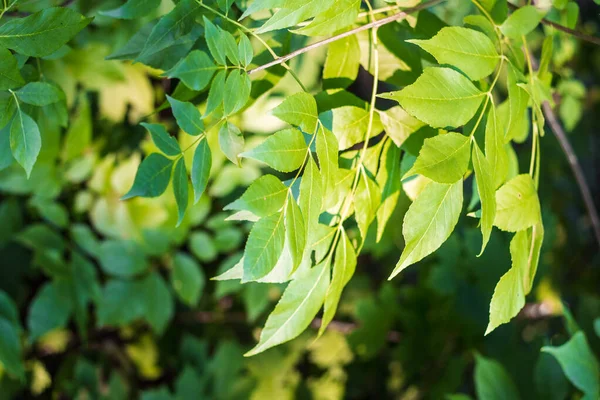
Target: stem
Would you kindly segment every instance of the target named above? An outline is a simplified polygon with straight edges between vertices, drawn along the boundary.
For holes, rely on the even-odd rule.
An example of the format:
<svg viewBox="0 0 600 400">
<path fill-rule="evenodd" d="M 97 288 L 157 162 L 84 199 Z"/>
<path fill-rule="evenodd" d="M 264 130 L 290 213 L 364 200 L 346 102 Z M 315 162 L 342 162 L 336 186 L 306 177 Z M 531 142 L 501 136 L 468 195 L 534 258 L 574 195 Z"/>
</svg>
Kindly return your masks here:
<svg viewBox="0 0 600 400">
<path fill-rule="evenodd" d="M 249 75 L 269 68 L 273 66 L 278 65 L 309 51 L 323 46 L 344 38 L 372 28 L 376 28 L 401 19 L 404 18 L 410 14 L 433 6 L 445 0 L 431 0 L 416 6 L 399 12 L 391 16 L 378 20 L 374 20 L 369 23 L 334 36 L 311 44 L 295 51 L 285 56 L 277 58 L 273 61 L 248 71 Z"/>
</svg>

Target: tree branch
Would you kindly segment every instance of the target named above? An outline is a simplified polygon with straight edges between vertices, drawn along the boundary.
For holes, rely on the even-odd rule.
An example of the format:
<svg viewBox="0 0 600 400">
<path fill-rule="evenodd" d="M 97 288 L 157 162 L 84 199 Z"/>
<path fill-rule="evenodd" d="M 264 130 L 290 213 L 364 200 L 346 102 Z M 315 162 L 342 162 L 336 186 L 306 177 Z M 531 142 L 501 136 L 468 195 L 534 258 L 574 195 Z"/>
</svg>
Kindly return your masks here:
<svg viewBox="0 0 600 400">
<path fill-rule="evenodd" d="M 548 102 L 544 102 L 542 109 L 552 131 L 556 137 L 562 149 L 566 156 L 580 190 L 584 202 L 589 215 L 598 246 L 600 246 L 600 219 L 598 215 L 590 189 L 587 183 L 577 156 L 574 151 L 561 125 L 558 121 L 554 112 Z"/>
<path fill-rule="evenodd" d="M 431 0 L 417 6 L 404 10 L 385 18 L 371 22 L 366 24 L 334 36 L 314 43 L 290 53 L 286 56 L 280 57 L 271 62 L 265 64 L 248 71 L 249 76 L 250 75 L 269 68 L 273 66 L 281 64 L 289 60 L 316 48 L 326 45 L 341 39 L 369 29 L 376 28 L 401 19 L 413 13 L 433 6 L 445 0 Z"/>
</svg>

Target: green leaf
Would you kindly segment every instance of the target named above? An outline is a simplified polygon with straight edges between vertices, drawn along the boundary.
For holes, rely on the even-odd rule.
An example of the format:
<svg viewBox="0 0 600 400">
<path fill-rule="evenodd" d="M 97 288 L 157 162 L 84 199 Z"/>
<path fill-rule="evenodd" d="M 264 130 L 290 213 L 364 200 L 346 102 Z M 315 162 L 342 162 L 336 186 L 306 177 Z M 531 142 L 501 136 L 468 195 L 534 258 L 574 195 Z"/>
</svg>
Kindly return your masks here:
<svg viewBox="0 0 600 400">
<path fill-rule="evenodd" d="M 473 152 L 472 159 L 479 197 L 481 202 L 481 229 L 483 238 L 482 242 L 482 246 L 479 256 L 483 253 L 490 237 L 496 213 L 496 206 L 495 189 L 493 185 L 493 172 L 489 162 L 480 149 L 474 140 L 473 147 Z"/>
<path fill-rule="evenodd" d="M 509 111 L 507 114 L 507 118 L 501 119 L 507 121 L 506 125 L 505 142 L 518 138 L 519 140 L 523 136 L 521 132 L 528 133 L 529 123 L 527 113 L 529 98 L 527 91 L 517 85 L 518 82 L 516 74 L 513 68 L 508 68 L 508 76 L 507 80 L 508 92 L 508 103 Z"/>
<path fill-rule="evenodd" d="M 239 70 L 235 70 L 230 73 L 225 82 L 223 97 L 223 107 L 225 115 L 230 115 L 241 109 L 247 102 L 249 98 L 251 89 L 251 80 L 245 72 Z"/>
<path fill-rule="evenodd" d="M 420 174 L 439 183 L 446 183 L 450 184 L 462 179 L 468 168 L 470 157 L 470 138 L 455 132 L 450 132 L 446 134 L 441 134 L 434 137 L 426 139 L 412 168 L 404 175 L 403 179 L 411 175 Z"/>
<path fill-rule="evenodd" d="M 198 136 L 204 132 L 204 126 L 201 113 L 194 105 L 188 102 L 183 102 L 175 99 L 167 95 L 167 99 L 171 106 L 178 125 L 183 131 L 193 136 Z"/>
<path fill-rule="evenodd" d="M 292 32 L 309 36 L 327 36 L 336 32 L 353 24 L 357 17 L 360 10 L 360 0 L 336 0 L 328 9 L 320 13 L 306 26 Z M 358 57 L 354 58 L 358 61 Z"/>
<path fill-rule="evenodd" d="M 251 150 L 240 154 L 240 157 L 248 158 L 260 161 L 274 169 L 281 172 L 291 172 L 299 169 L 302 165 L 306 156 L 307 148 L 303 135 L 299 130 L 292 128 L 280 131 L 270 136 L 258 146 Z"/>
<path fill-rule="evenodd" d="M 476 353 L 475 373 L 474 371 L 475 388 L 478 399 L 495 400 L 518 400 L 520 397 L 514 383 L 501 364 L 494 360 L 488 359 Z"/>
<path fill-rule="evenodd" d="M 42 82 L 32 82 L 15 92 L 20 101 L 37 106 L 45 106 L 60 101 L 63 96 L 59 88 L 48 83 Z"/>
<path fill-rule="evenodd" d="M 333 116 L 332 131 L 337 138 L 340 150 L 348 149 L 354 145 L 363 141 L 369 124 L 369 112 L 365 109 L 352 106 L 344 106 L 333 110 Z M 378 114 L 375 114 L 372 128 L 371 137 L 376 136 L 382 129 Z"/>
<path fill-rule="evenodd" d="M 229 205 L 225 206 L 224 210 L 244 210 L 249 211 L 260 217 L 265 217 L 273 214 L 279 211 L 283 207 L 287 195 L 288 189 L 279 179 L 272 175 L 265 175 L 254 181 L 241 197 Z"/>
<path fill-rule="evenodd" d="M 289 7 L 282 8 L 275 12 L 276 13 L 255 32 L 260 34 L 293 26 L 326 10 L 333 4 L 334 0 L 309 0 L 307 1 L 295 2 L 285 5 L 289 5 Z"/>
<path fill-rule="evenodd" d="M 176 156 L 181 154 L 181 149 L 176 139 L 169 134 L 166 130 L 163 125 L 159 124 L 151 124 L 142 122 L 141 125 L 149 131 L 151 135 L 153 141 L 157 148 L 165 154 L 169 156 Z"/>
<path fill-rule="evenodd" d="M 587 395 L 584 399 L 594 400 L 600 396 L 600 366 L 583 332 L 579 331 L 567 342 L 560 346 L 546 346 L 542 348 L 542 351 L 550 354 L 556 358 L 568 379 L 579 389 Z"/>
<path fill-rule="evenodd" d="M 227 70 L 221 70 L 216 74 L 210 87 L 206 105 L 205 116 L 208 116 L 220 106 L 222 105 L 223 101 L 223 93 L 225 89 L 225 82 L 227 74 Z"/>
<path fill-rule="evenodd" d="M 75 114 L 72 118 L 64 140 L 63 158 L 66 162 L 82 155 L 90 144 L 92 139 L 92 118 L 90 105 L 86 95 L 80 95 L 77 107 Z"/>
<path fill-rule="evenodd" d="M 297 126 L 306 133 L 313 134 L 316 130 L 318 119 L 317 105 L 314 97 L 307 93 L 303 92 L 300 92 L 286 98 L 283 102 L 272 111 L 273 115 L 282 120 L 292 125 Z"/>
<path fill-rule="evenodd" d="M 129 278 L 138 275 L 147 270 L 149 265 L 142 248 L 136 242 L 128 240 L 111 240 L 103 242 L 99 247 L 97 255 L 100 265 L 105 273 L 118 277 Z"/>
<path fill-rule="evenodd" d="M 202 139 L 199 143 L 195 150 L 192 163 L 191 178 L 194 191 L 194 204 L 196 204 L 206 189 L 210 175 L 212 164 L 212 156 L 210 148 L 206 139 Z"/>
<path fill-rule="evenodd" d="M 188 35 L 196 25 L 196 17 L 201 9 L 200 4 L 193 0 L 180 0 L 177 4 L 170 12 L 161 18 L 152 30 L 146 41 L 144 46 L 137 59 L 138 61 L 146 63 L 151 57 L 164 51 L 175 44 L 181 39 Z M 200 51 L 194 51 L 186 57 L 186 61 L 193 54 Z M 197 75 L 203 75 L 200 71 Z M 196 90 L 200 89 L 192 88 Z"/>
<path fill-rule="evenodd" d="M 323 183 L 322 187 L 325 193 L 329 193 L 333 189 L 335 176 L 338 169 L 338 159 L 339 147 L 337 139 L 331 131 L 321 126 L 317 133 L 316 142 L 316 150 L 322 174 L 322 179 Z"/>
<path fill-rule="evenodd" d="M 240 34 L 240 39 L 238 45 L 238 52 L 239 58 L 243 67 L 247 67 L 252 61 L 254 55 L 253 50 L 252 44 L 248 37 L 244 34 Z"/>
<path fill-rule="evenodd" d="M 254 281 L 264 277 L 274 268 L 283 250 L 285 238 L 284 215 L 283 211 L 263 218 L 256 222 L 249 234 L 244 253 L 244 272 L 242 282 Z"/>
<path fill-rule="evenodd" d="M 17 61 L 10 51 L 4 48 L 0 48 L 0 90 L 4 90 L 11 89 L 22 86 L 25 82 L 20 73 Z"/>
<path fill-rule="evenodd" d="M 295 338 L 307 328 L 323 304 L 329 284 L 330 267 L 329 263 L 321 263 L 313 268 L 305 275 L 290 282 L 274 310 L 269 316 L 260 336 L 260 341 L 254 348 L 245 354 L 245 356 L 255 355 L 277 345 Z"/>
<path fill-rule="evenodd" d="M 344 230 L 342 228 L 340 238 L 336 250 L 331 283 L 327 291 L 324 303 L 324 312 L 322 322 L 319 331 L 319 337 L 323 334 L 325 330 L 334 317 L 344 288 L 350 280 L 355 272 L 357 261 L 357 256 L 353 247 Z"/>
<path fill-rule="evenodd" d="M 224 47 L 220 43 L 221 30 L 216 26 L 208 19 L 203 15 L 203 19 L 205 27 L 205 37 L 207 45 L 211 54 L 217 63 L 221 65 L 226 65 L 226 56 Z"/>
<path fill-rule="evenodd" d="M 460 27 L 447 27 L 442 29 L 432 38 L 428 40 L 408 40 L 408 42 L 416 44 L 426 51 L 433 55 L 440 64 L 447 64 L 455 66 L 465 73 L 472 80 L 479 80 L 492 74 L 500 59 L 493 43 L 485 34 L 471 29 Z"/>
<path fill-rule="evenodd" d="M 206 279 L 203 271 L 200 265 L 191 257 L 184 253 L 178 252 L 173 259 L 173 268 L 170 275 L 172 285 L 177 295 L 183 302 L 191 307 L 196 307 L 202 294 L 205 284 Z"/>
<path fill-rule="evenodd" d="M 412 264 L 419 261 L 439 248 L 447 239 L 453 231 L 461 212 L 463 199 L 462 180 L 451 185 L 432 182 L 427 185 L 408 209 L 403 222 L 403 234 L 406 244 L 399 261 L 391 275 L 390 279 Z"/>
<path fill-rule="evenodd" d="M 173 175 L 173 190 L 178 210 L 178 218 L 177 227 L 181 224 L 186 212 L 188 204 L 188 176 L 187 171 L 185 166 L 185 162 L 182 156 L 175 165 Z"/>
<path fill-rule="evenodd" d="M 239 65 L 240 63 L 238 56 L 238 49 L 237 44 L 234 37 L 230 32 L 220 29 L 220 33 L 219 44 L 224 47 L 224 50 L 227 57 L 233 65 Z"/>
<path fill-rule="evenodd" d="M 366 239 L 369 226 L 375 217 L 381 201 L 381 192 L 376 183 L 370 178 L 367 175 L 364 168 L 363 168 L 359 178 L 356 195 L 354 200 L 355 210 L 355 218 L 364 242 L 365 238 Z"/>
<path fill-rule="evenodd" d="M 11 121 L 17 109 L 15 98 L 12 94 L 5 92 L 0 92 L 0 129 L 7 127 L 9 122 Z"/>
<path fill-rule="evenodd" d="M 300 184 L 300 188 L 299 205 L 305 220 L 305 224 L 307 231 L 307 247 L 311 247 L 316 239 L 317 232 L 317 228 L 319 224 L 319 219 L 323 202 L 323 193 L 322 178 L 312 156 L 308 158 Z"/>
<path fill-rule="evenodd" d="M 461 126 L 465 124 L 474 116 L 486 94 L 477 89 L 468 78 L 450 68 L 430 68 L 425 69 L 423 73 L 415 83 L 398 92 L 393 92 L 381 95 L 380 97 L 387 98 L 398 101 L 403 108 L 411 115 L 433 127 Z"/>
<path fill-rule="evenodd" d="M 510 245 L 510 249 L 512 264 L 511 268 L 501 277 L 495 288 L 491 302 L 489 311 L 490 317 L 489 323 L 485 334 L 487 335 L 500 325 L 508 322 L 519 313 L 525 304 L 526 289 L 524 286 L 524 281 L 529 279 L 528 268 L 528 263 L 529 249 L 526 231 L 519 231 L 512 239 Z"/>
<path fill-rule="evenodd" d="M 545 13 L 537 9 L 535 6 L 527 5 L 520 8 L 511 14 L 499 27 L 502 33 L 512 39 L 518 39 L 534 30 L 538 25 L 544 16 Z"/>
<path fill-rule="evenodd" d="M 105 11 L 100 11 L 99 14 L 117 19 L 133 19 L 145 16 L 149 14 L 158 8 L 160 4 L 161 0 L 127 0 L 126 3 L 119 7 Z"/>
<path fill-rule="evenodd" d="M 360 62 L 360 57 L 357 56 L 360 52 L 359 44 L 355 34 L 331 43 L 328 48 L 327 56 L 323 72 L 323 85 L 325 89 L 340 88 L 348 87 L 356 78 L 358 74 Z"/>
<path fill-rule="evenodd" d="M 494 225 L 503 230 L 511 232 L 517 232 L 536 225 L 541 219 L 540 205 L 535 185 L 531 177 L 526 174 L 522 174 L 515 177 L 502 186 L 496 193 L 496 199 L 497 207 Z"/>
<path fill-rule="evenodd" d="M 11 375 L 15 376 L 22 380 L 25 380 L 25 371 L 21 357 L 21 344 L 18 327 L 10 321 L 4 318 L 0 318 L 0 362 L 5 370 Z"/>
<path fill-rule="evenodd" d="M 55 52 L 75 36 L 80 31 L 91 22 L 93 18 L 87 18 L 69 8 L 63 7 L 50 7 L 23 18 L 12 19 L 0 26 L 0 47 L 8 48 L 26 56 L 41 57 L 47 56 Z"/>
<path fill-rule="evenodd" d="M 122 197 L 122 201 L 137 196 L 144 197 L 158 197 L 165 191 L 169 183 L 172 169 L 174 161 L 169 159 L 158 153 L 153 153 L 146 157 L 140 165 L 136 174 L 133 185 L 129 192 Z"/>
<path fill-rule="evenodd" d="M 426 126 L 422 122 L 411 116 L 403 109 L 399 106 L 395 106 L 385 111 L 380 111 L 379 113 L 381 121 L 386 133 L 398 147 L 402 146 L 404 142 L 408 139 L 410 135 L 414 133 L 424 126 Z"/>
<path fill-rule="evenodd" d="M 31 117 L 23 112 L 19 106 L 11 125 L 10 132 L 10 146 L 14 158 L 25 170 L 28 178 L 29 176 L 40 152 L 41 146 L 41 135 L 37 124 Z"/>
<path fill-rule="evenodd" d="M 291 195 L 288 198 L 285 213 L 285 220 L 286 238 L 288 242 L 291 255 L 293 261 L 292 272 L 296 270 L 303 259 L 306 246 L 307 233 L 305 223 L 305 221 L 300 208 Z"/>
<path fill-rule="evenodd" d="M 73 306 L 69 288 L 66 285 L 66 281 L 61 280 L 45 284 L 42 288 L 36 295 L 31 304 L 27 318 L 27 325 L 30 332 L 30 341 L 35 341 L 43 335 L 51 330 L 65 326 L 73 310 Z"/>
<path fill-rule="evenodd" d="M 504 135 L 504 129 L 501 118 L 493 105 L 488 113 L 488 115 L 485 132 L 485 152 L 491 168 L 494 178 L 493 180 L 494 188 L 498 188 L 505 180 L 508 172 L 508 155 L 504 147 L 505 142 Z"/>
<path fill-rule="evenodd" d="M 379 242 L 383 236 L 384 231 L 388 221 L 395 209 L 400 195 L 402 185 L 400 171 L 401 163 L 400 159 L 401 155 L 401 151 L 399 147 L 388 141 L 385 146 L 383 152 L 383 156 L 380 161 L 381 165 L 376 178 L 380 186 L 384 186 L 381 196 L 381 204 L 377 212 L 377 242 Z"/>
<path fill-rule="evenodd" d="M 220 128 L 218 137 L 221 150 L 230 161 L 239 166 L 240 165 L 239 154 L 244 150 L 244 138 L 241 131 L 236 126 L 229 122 L 227 122 Z"/>
<path fill-rule="evenodd" d="M 166 328 L 174 313 L 174 308 L 173 299 L 167 285 L 161 276 L 156 272 L 152 272 L 140 281 L 134 291 L 138 289 L 143 311 L 142 315 L 150 325 L 156 333 L 161 334 Z"/>
<path fill-rule="evenodd" d="M 172 69 L 165 73 L 167 77 L 180 79 L 185 85 L 194 90 L 200 91 L 208 85 L 213 75 L 218 68 L 205 53 L 199 50 L 193 50 Z"/>
</svg>

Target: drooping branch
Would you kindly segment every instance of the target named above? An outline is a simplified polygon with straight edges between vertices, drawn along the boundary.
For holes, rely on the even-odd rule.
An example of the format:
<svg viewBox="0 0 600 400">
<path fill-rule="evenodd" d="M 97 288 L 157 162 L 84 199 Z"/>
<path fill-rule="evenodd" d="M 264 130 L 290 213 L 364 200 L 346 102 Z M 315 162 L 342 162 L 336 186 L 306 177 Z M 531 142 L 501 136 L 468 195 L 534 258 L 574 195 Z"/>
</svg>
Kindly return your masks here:
<svg viewBox="0 0 600 400">
<path fill-rule="evenodd" d="M 431 0 L 417 6 L 406 9 L 388 17 L 374 21 L 334 36 L 311 44 L 270 62 L 248 71 L 249 76 L 250 75 L 269 68 L 273 66 L 281 64 L 300 55 L 312 50 L 329 44 L 346 37 L 351 36 L 363 31 L 379 27 L 406 17 L 411 14 L 416 12 L 433 6 L 445 0 Z"/>
</svg>

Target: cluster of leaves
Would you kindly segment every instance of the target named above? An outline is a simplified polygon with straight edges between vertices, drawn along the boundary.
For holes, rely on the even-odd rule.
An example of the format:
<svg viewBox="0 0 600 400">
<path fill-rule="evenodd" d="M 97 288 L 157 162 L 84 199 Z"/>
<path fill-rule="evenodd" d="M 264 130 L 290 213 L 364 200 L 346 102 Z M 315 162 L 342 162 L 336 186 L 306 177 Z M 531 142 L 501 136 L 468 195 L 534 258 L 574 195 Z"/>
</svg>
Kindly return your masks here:
<svg viewBox="0 0 600 400">
<path fill-rule="evenodd" d="M 206 2 L 182 0 L 167 8 L 160 1 L 130 0 L 116 9 L 111 2 L 90 10 L 86 5 L 40 9 L 4 3 L 0 30 L 0 190 L 15 196 L 30 196 L 26 206 L 37 222 L 23 221 L 23 206 L 13 198 L 0 204 L 0 217 L 6 227 L 0 249 L 28 248 L 32 263 L 46 278 L 29 300 L 24 331 L 16 302 L 0 290 L 0 362 L 7 373 L 0 385 L 23 381 L 30 371 L 43 392 L 46 371 L 40 362 L 23 363 L 23 355 L 39 348 L 70 348 L 116 329 L 141 375 L 151 380 L 160 375 L 153 336 L 171 337 L 178 310 L 198 307 L 215 274 L 214 299 L 240 293 L 249 321 L 255 321 L 279 297 L 260 334 L 259 343 L 245 355 L 255 355 L 302 335 L 323 307 L 317 342 L 308 351 L 312 363 L 324 373 L 307 385 L 315 396 L 341 398 L 353 352 L 368 361 L 385 349 L 395 319 L 409 326 L 413 315 L 393 316 L 397 293 L 385 285 L 379 295 L 361 293 L 359 254 L 386 254 L 383 273 L 391 278 L 437 251 L 452 246 L 452 231 L 475 220 L 480 232 L 478 240 L 470 229 L 469 256 L 484 256 L 509 248 L 492 286 L 482 285 L 491 297 L 486 334 L 514 318 L 525 305 L 525 296 L 532 292 L 545 234 L 538 191 L 542 168 L 540 160 L 545 126 L 541 105 L 561 94 L 560 115 L 570 130 L 579 123 L 585 89 L 563 66 L 571 58 L 569 37 L 553 31 L 534 41 L 544 16 L 574 29 L 579 9 L 573 0 L 523 6 L 512 13 L 504 0 L 472 1 L 458 22 L 447 25 L 420 2 L 362 9 L 358 0 L 295 1 L 271 0 Z M 178 331 L 178 375 L 171 386 L 145 391 L 144 398 L 194 398 L 199 393 L 214 397 L 293 396 L 308 337 L 244 362 L 240 345 L 223 340 L 212 353 L 207 342 Z M 570 324 L 569 341 L 543 350 L 555 358 L 572 384 L 592 399 L 598 394 L 598 364 L 584 332 Z M 308 86 L 280 56 L 305 42 L 305 38 L 352 32 L 329 43 L 321 75 Z M 499 364 L 476 355 L 475 390 L 479 398 L 518 397 L 514 382 Z M 289 93 L 271 111 L 277 131 L 260 141 L 244 132 L 249 120 L 265 113 L 264 100 L 284 82 L 285 76 L 302 90 Z M 96 367 L 83 358 L 63 368 L 76 375 L 76 386 L 59 388 L 66 394 L 99 397 L 107 394 Z M 89 32 L 74 36 L 91 23 L 100 35 L 115 28 L 123 31 L 115 51 L 85 42 Z M 174 90 L 157 90 L 157 111 L 134 94 L 147 91 L 146 74 L 176 85 Z M 362 325 L 346 338 L 327 330 L 338 313 L 358 318 Z M 152 138 L 144 143 L 145 159 L 122 155 L 131 134 Z M 107 374 L 110 399 L 129 396 L 120 373 Z M 361 69 L 375 78 L 364 100 L 351 92 Z M 120 123 L 125 117 L 142 128 L 126 124 L 118 134 L 92 120 L 99 108 L 101 116 Z M 455 292 L 437 281 L 460 269 L 455 263 L 452 272 L 437 265 L 428 284 L 440 292 Z M 520 169 L 514 144 L 533 143 L 525 174 Z M 360 28 L 384 13 L 392 14 L 409 6 L 408 12 L 368 31 Z M 211 198 L 226 198 L 225 211 L 209 217 Z M 490 250 L 499 230 L 511 233 L 512 240 Z M 349 291 L 364 297 L 351 303 L 355 313 L 343 308 Z M 249 186 L 238 199 L 230 198 L 237 184 Z M 141 28 L 130 33 L 122 26 L 139 19 Z M 399 243 L 405 243 L 399 260 L 389 261 Z M 233 388 L 225 382 L 245 374 Z M 464 208 L 464 186 L 472 197 Z M 533 50 L 541 48 L 539 64 L 535 62 Z M 120 91 L 106 92 L 109 80 Z M 32 15 L 10 15 L 15 8 Z M 173 195 L 155 200 L 171 187 Z M 170 112 L 177 127 L 163 116 Z M 72 211 L 62 204 L 68 197 Z"/>
</svg>

